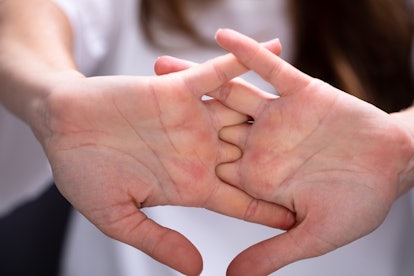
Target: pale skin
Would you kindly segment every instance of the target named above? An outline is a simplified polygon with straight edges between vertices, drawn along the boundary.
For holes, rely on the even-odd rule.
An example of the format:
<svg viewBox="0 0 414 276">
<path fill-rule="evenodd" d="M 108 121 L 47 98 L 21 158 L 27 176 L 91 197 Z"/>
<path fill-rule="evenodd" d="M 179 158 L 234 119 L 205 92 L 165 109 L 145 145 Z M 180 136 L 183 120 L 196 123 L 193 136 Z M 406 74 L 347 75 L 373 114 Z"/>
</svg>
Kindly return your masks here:
<svg viewBox="0 0 414 276">
<path fill-rule="evenodd" d="M 410 189 L 414 182 L 413 164 L 414 148 L 414 113 L 412 108 L 398 113 L 388 114 L 319 80 L 304 74 L 268 51 L 257 42 L 232 30 L 219 30 L 216 39 L 222 47 L 235 55 L 243 66 L 255 71 L 277 89 L 281 96 L 271 99 L 268 95 L 259 93 L 249 95 L 249 105 L 232 105 L 231 101 L 225 103 L 240 112 L 251 115 L 255 123 L 226 127 L 220 132 L 221 138 L 241 148 L 244 156 L 235 162 L 217 166 L 217 173 L 222 179 L 258 198 L 284 206 L 295 213 L 297 224 L 286 232 L 252 246 L 238 255 L 229 266 L 227 275 L 266 275 L 298 260 L 322 255 L 370 233 L 381 224 L 396 198 Z M 180 70 L 186 67 L 182 61 L 168 67 L 172 70 Z M 158 61 L 158 66 L 162 68 L 165 61 Z"/>
<path fill-rule="evenodd" d="M 114 77 L 86 78 L 77 72 L 70 53 L 71 37 L 68 23 L 57 9 L 46 0 L 0 1 L 0 61 L 1 103 L 32 127 L 50 159 L 59 189 L 82 213 L 108 235 L 134 246 L 160 261 L 188 275 L 197 275 L 202 269 L 201 258 L 194 246 L 178 232 L 161 227 L 144 215 L 139 208 L 167 204 L 204 207 L 225 214 L 290 230 L 285 234 L 263 242 L 244 251 L 230 264 L 229 275 L 264 275 L 297 260 L 323 254 L 370 232 L 380 224 L 396 197 L 411 188 L 413 143 L 412 138 L 413 110 L 390 115 L 303 74 L 288 65 L 250 39 L 229 31 L 221 31 L 216 37 L 222 46 L 236 55 L 244 65 L 239 64 L 232 56 L 225 56 L 188 71 L 159 78 Z M 243 83 L 227 81 L 247 71 L 246 66 L 258 72 L 281 92 L 281 98 L 275 99 Z M 253 117 L 254 125 L 240 125 L 246 117 L 215 102 L 203 103 L 199 97 L 204 94 L 214 96 L 228 107 Z M 238 149 L 219 140 L 217 134 L 220 128 L 237 124 L 221 131 L 221 137 L 244 151 L 242 159 L 226 166 L 218 164 L 236 159 L 241 155 Z M 233 186 L 226 185 L 213 173 L 216 165 L 219 176 Z M 296 213 L 297 225 L 290 229 L 294 220 L 292 212 Z M 199 179 L 194 190 L 194 178 Z M 255 197 L 262 198 L 270 202 L 259 201 Z"/>
<path fill-rule="evenodd" d="M 412 127 L 413 123 L 410 110 L 406 114 L 390 115 L 323 82 L 301 73 L 253 41 L 230 31 L 218 32 L 217 40 L 221 46 L 236 55 L 243 64 L 258 73 L 278 90 L 281 97 L 270 102 L 265 99 L 257 99 L 255 113 L 250 114 L 256 122 L 252 125 L 242 125 L 225 129 L 220 133 L 223 139 L 233 143 L 243 150 L 243 158 L 232 164 L 219 166 L 218 173 L 224 180 L 256 197 L 283 205 L 296 214 L 297 225 L 285 233 L 255 245 L 243 252 L 231 263 L 228 271 L 228 275 L 244 275 L 267 274 L 297 260 L 320 255 L 333 250 L 369 233 L 380 225 L 396 198 L 413 184 L 412 168 L 414 148 Z"/>
<path fill-rule="evenodd" d="M 27 1 L 14 0 L 0 2 L 0 15 L 3 20 L 0 29 L 0 80 L 3 86 L 0 96 L 1 103 L 30 126 L 43 147 L 52 167 L 55 182 L 62 194 L 84 215 L 102 231 L 109 236 L 136 247 L 159 261 L 187 275 L 198 275 L 202 269 L 202 259 L 196 248 L 181 233 L 162 227 L 144 215 L 140 208 L 162 205 L 175 205 L 200 207 L 245 220 L 283 229 L 291 227 L 294 223 L 294 215 L 284 207 L 255 198 L 243 191 L 220 180 L 214 172 L 217 165 L 238 159 L 242 153 L 237 147 L 219 139 L 219 130 L 226 126 L 239 124 L 247 120 L 247 116 L 228 108 L 217 100 L 242 106 L 245 98 L 260 91 L 242 82 L 230 80 L 246 71 L 231 54 L 222 56 L 186 71 L 159 77 L 130 77 L 122 76 L 86 78 L 78 72 L 70 52 L 72 39 L 69 25 L 63 14 L 51 2 L 39 0 Z M 218 99 L 203 103 L 200 97 L 207 94 Z M 280 48 L 277 42 L 267 46 L 275 52 Z"/>
</svg>

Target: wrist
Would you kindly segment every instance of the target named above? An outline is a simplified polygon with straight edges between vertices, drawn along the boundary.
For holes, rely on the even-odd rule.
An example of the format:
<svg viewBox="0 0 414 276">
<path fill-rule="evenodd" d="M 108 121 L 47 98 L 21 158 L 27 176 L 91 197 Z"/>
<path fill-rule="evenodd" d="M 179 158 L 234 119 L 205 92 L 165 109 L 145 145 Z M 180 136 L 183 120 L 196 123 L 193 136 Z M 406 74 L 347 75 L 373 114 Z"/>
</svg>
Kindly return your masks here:
<svg viewBox="0 0 414 276">
<path fill-rule="evenodd" d="M 50 128 L 49 124 L 53 116 L 51 110 L 53 110 L 50 99 L 51 95 L 58 93 L 75 82 L 85 78 L 82 74 L 74 70 L 68 70 L 66 71 L 61 71 L 45 74 L 42 75 L 42 81 L 43 85 L 37 87 L 37 93 L 32 93 L 33 97 L 22 107 L 23 112 L 22 114 L 22 118 L 31 128 L 38 140 L 42 143 L 44 139 L 50 135 Z"/>
<path fill-rule="evenodd" d="M 399 179 L 398 194 L 399 196 L 405 193 L 411 189 L 414 185 L 414 106 L 407 109 L 399 112 L 390 114 L 393 119 L 400 125 L 402 130 L 401 134 L 404 138 L 405 143 L 400 146 L 405 147 L 406 151 L 406 155 L 403 157 L 405 166 L 403 170 L 400 172 Z"/>
</svg>

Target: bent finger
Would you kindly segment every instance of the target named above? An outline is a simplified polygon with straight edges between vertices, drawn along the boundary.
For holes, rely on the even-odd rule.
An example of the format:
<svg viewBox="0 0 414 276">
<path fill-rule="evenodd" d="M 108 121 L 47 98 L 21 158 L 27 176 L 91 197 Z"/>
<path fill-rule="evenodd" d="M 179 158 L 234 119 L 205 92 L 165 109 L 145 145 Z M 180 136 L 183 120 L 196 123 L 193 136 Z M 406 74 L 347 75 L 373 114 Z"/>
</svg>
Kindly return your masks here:
<svg viewBox="0 0 414 276">
<path fill-rule="evenodd" d="M 228 183 L 233 186 L 241 190 L 244 188 L 241 184 L 241 179 L 240 174 L 241 176 L 240 167 L 240 160 L 237 160 L 237 161 L 229 163 L 220 164 L 216 166 L 216 174 L 223 182 Z"/>
<path fill-rule="evenodd" d="M 241 158 L 242 155 L 242 151 L 237 147 L 236 146 L 226 142 L 220 141 L 218 157 L 217 162 L 218 164 L 225 163 L 233 162 Z"/>
<path fill-rule="evenodd" d="M 245 124 L 240 124 L 232 126 L 225 127 L 220 130 L 219 135 L 219 136 L 222 140 L 227 142 L 233 144 L 242 150 L 246 149 L 245 148 L 246 142 L 250 131 L 251 125 L 250 123 L 243 123 Z"/>
</svg>

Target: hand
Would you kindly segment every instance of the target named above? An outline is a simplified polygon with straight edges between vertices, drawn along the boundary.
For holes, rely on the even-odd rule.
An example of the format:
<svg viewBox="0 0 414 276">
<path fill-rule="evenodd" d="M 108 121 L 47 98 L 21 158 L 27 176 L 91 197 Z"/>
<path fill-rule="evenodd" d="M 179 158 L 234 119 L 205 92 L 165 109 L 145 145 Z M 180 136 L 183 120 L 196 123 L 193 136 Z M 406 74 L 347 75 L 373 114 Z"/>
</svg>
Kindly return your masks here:
<svg viewBox="0 0 414 276">
<path fill-rule="evenodd" d="M 256 99 L 250 98 L 249 106 L 244 107 L 238 106 L 237 111 L 246 112 L 254 118 L 254 123 L 227 127 L 222 130 L 221 138 L 238 146 L 243 152 L 243 158 L 233 163 L 220 165 L 217 170 L 218 175 L 225 181 L 255 197 L 284 206 L 296 214 L 297 225 L 285 233 L 250 247 L 234 259 L 228 270 L 228 275 L 266 275 L 294 261 L 324 254 L 368 234 L 381 224 L 399 192 L 399 181 L 413 153 L 413 143 L 400 121 L 376 108 L 319 80 L 307 76 L 277 57 L 253 40 L 231 30 L 222 30 L 217 33 L 217 42 L 237 57 L 243 65 L 253 70 L 274 86 L 281 96 L 276 99 L 269 99 L 256 93 Z"/>
<path fill-rule="evenodd" d="M 265 224 L 273 227 L 288 228 L 294 223 L 294 218 L 285 208 L 256 199 L 234 187 L 221 182 L 215 174 L 215 168 L 218 164 L 233 161 L 240 157 L 240 150 L 234 146 L 219 140 L 218 130 L 227 125 L 241 124 L 247 117 L 231 110 L 214 100 L 203 102 L 201 96 L 207 93 L 218 98 L 235 93 L 248 93 L 251 88 L 228 80 L 246 71 L 240 67 L 233 56 L 227 55 L 185 71 L 158 77 L 98 77 L 94 78 L 70 77 L 61 79 L 47 99 L 45 115 L 46 127 L 36 131 L 51 163 L 56 183 L 63 195 L 94 224 L 107 235 L 138 248 L 158 260 L 188 275 L 200 274 L 202 266 L 201 258 L 196 248 L 182 235 L 172 230 L 164 228 L 145 216 L 141 208 L 159 205 L 177 205 L 202 207 L 234 217 Z"/>
</svg>

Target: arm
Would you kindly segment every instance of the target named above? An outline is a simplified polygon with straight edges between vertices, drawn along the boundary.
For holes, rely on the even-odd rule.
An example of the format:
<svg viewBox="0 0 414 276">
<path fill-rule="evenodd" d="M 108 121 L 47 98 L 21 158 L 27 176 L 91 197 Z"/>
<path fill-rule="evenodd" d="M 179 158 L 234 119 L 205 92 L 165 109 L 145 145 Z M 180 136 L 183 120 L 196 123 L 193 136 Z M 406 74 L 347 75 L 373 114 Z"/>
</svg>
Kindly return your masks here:
<svg viewBox="0 0 414 276">
<path fill-rule="evenodd" d="M 294 218 L 285 208 L 255 199 L 243 192 L 219 180 L 214 169 L 218 163 L 233 161 L 240 157 L 240 151 L 235 147 L 220 140 L 217 133 L 225 125 L 237 124 L 247 120 L 246 116 L 230 110 L 215 101 L 201 102 L 201 96 L 208 93 L 218 97 L 224 92 L 237 91 L 248 93 L 252 88 L 239 84 L 227 85 L 229 79 L 245 72 L 246 68 L 240 68 L 232 56 L 223 56 L 187 71 L 160 77 L 135 77 L 115 76 L 86 78 L 77 72 L 71 53 L 72 34 L 66 18 L 50 1 L 9 0 L 0 3 L 0 60 L 1 102 L 12 112 L 31 126 L 42 145 L 51 164 L 56 184 L 63 195 L 86 217 L 107 235 L 138 248 L 158 260 L 186 274 L 198 274 L 201 268 L 201 258 L 195 247 L 181 234 L 157 224 L 141 212 L 141 208 L 162 205 L 177 205 L 202 207 L 228 215 L 281 228 L 291 227 Z"/>
<path fill-rule="evenodd" d="M 43 129 L 37 104 L 39 100 L 44 99 L 53 90 L 54 76 L 59 74 L 71 77 L 82 77 L 75 70 L 76 66 L 71 55 L 72 35 L 69 24 L 65 16 L 51 1 L 37 0 L 32 1 L 16 0 L 5 0 L 0 3 L 0 16 L 1 20 L 0 29 L 0 81 L 2 85 L 0 96 L 0 102 L 23 120 L 28 123 L 35 129 Z"/>
</svg>

